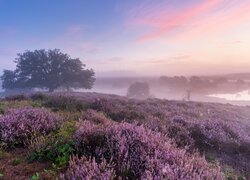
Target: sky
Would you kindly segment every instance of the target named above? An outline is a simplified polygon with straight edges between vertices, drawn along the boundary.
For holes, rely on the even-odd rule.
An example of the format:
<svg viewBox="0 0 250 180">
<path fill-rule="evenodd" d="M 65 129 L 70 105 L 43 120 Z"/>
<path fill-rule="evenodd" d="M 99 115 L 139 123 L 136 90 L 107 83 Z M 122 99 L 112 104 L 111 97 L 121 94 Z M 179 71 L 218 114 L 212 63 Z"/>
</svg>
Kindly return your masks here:
<svg viewBox="0 0 250 180">
<path fill-rule="evenodd" d="M 236 73 L 243 73 L 250 72 L 250 0 L 244 0 L 121 0 L 0 0 L 0 72 L 4 69 L 15 69 L 14 61 L 17 53 L 21 53 L 26 50 L 45 49 L 53 49 L 57 48 L 75 58 L 80 58 L 87 68 L 92 68 L 98 76 L 149 76 L 172 75 L 198 75 Z"/>
</svg>

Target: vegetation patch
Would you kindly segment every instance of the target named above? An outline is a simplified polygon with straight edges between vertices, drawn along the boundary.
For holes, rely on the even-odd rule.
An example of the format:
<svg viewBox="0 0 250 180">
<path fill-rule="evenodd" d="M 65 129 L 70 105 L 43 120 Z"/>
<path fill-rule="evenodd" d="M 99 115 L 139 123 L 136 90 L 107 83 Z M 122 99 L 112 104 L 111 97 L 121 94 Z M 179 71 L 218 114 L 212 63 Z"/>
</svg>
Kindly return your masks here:
<svg viewBox="0 0 250 180">
<path fill-rule="evenodd" d="M 126 178 L 131 179 L 164 179 L 194 179 L 198 177 L 212 179 L 231 178 L 248 179 L 250 170 L 249 159 L 250 155 L 249 142 L 249 115 L 248 108 L 217 104 L 158 100 L 157 99 L 139 100 L 93 93 L 38 94 L 28 95 L 27 99 L 20 100 L 6 99 L 1 101 L 2 113 L 0 117 L 0 172 L 3 179 L 8 179 L 15 174 L 21 174 L 15 179 L 49 179 L 54 178 L 69 179 L 83 177 L 91 179 L 101 177 L 108 179 Z"/>
</svg>

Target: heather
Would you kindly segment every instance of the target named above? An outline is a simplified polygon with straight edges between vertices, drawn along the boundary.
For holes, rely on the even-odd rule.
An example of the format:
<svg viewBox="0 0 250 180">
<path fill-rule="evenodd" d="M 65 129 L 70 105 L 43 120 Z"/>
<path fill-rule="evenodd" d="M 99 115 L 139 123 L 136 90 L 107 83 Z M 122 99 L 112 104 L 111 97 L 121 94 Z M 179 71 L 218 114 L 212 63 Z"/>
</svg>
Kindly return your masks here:
<svg viewBox="0 0 250 180">
<path fill-rule="evenodd" d="M 45 135 L 52 131 L 56 130 L 56 128 L 58 128 L 60 122 L 60 118 L 56 115 L 44 109 L 30 108 L 19 108 L 17 109 L 8 109 L 3 116 L 0 117 L 0 133 L 1 141 L 7 144 L 8 145 L 24 145 L 32 138 L 39 135 Z"/>
<path fill-rule="evenodd" d="M 109 180 L 114 178 L 114 172 L 112 166 L 109 164 L 104 160 L 100 163 L 99 164 L 94 160 L 96 159 L 89 160 L 85 157 L 83 156 L 80 158 L 76 157 L 78 156 L 74 156 L 70 159 L 69 163 L 69 167 L 66 173 L 61 175 L 61 179 L 69 180 L 74 179 L 90 179 L 105 180 Z"/>
<path fill-rule="evenodd" d="M 12 153 L 14 159 L 16 151 L 25 151 L 26 162 L 32 164 L 39 163 L 46 164 L 46 171 L 38 171 L 43 178 L 50 177 L 68 179 L 79 179 L 83 177 L 87 179 L 115 179 L 120 178 L 127 179 L 223 179 L 223 177 L 234 179 L 248 179 L 250 170 L 250 107 L 233 106 L 229 104 L 207 103 L 162 100 L 156 99 L 138 100 L 112 95 L 93 93 L 37 93 L 5 98 L 0 101 L 0 108 L 2 115 L 0 115 L 0 135 L 1 139 L 0 148 L 7 153 Z M 31 178 L 30 173 L 26 173 L 25 177 Z M 0 170 L 7 172 L 6 168 Z"/>
<path fill-rule="evenodd" d="M 222 179 L 223 175 L 220 171 L 213 168 L 208 165 L 205 160 L 197 156 L 188 154 L 185 150 L 181 150 L 176 148 L 169 139 L 165 138 L 162 134 L 153 132 L 144 128 L 143 126 L 138 126 L 126 123 L 116 124 L 109 124 L 108 126 L 96 125 L 86 121 L 80 123 L 79 130 L 77 130 L 74 138 L 76 142 L 78 153 L 88 157 L 92 157 L 98 162 L 102 162 L 102 157 L 104 157 L 107 161 L 112 163 L 117 177 L 133 179 L 162 179 L 166 178 L 173 179 L 194 179 L 196 178 L 201 179 L 205 178 L 212 179 Z"/>
</svg>

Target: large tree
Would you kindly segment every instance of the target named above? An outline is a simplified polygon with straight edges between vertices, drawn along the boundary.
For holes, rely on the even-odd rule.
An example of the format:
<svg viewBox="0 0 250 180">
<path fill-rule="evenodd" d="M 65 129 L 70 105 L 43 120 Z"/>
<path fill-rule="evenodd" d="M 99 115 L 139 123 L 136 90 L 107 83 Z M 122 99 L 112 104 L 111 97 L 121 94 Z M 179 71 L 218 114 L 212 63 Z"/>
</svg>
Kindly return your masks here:
<svg viewBox="0 0 250 180">
<path fill-rule="evenodd" d="M 0 77 L 3 81 L 2 89 L 13 89 L 36 88 L 47 88 L 51 92 L 58 88 L 80 88 L 91 89 L 95 81 L 94 72 L 92 69 L 85 69 L 85 65 L 77 58 L 72 58 L 67 54 L 62 52 L 58 49 L 51 50 L 47 50 L 41 49 L 42 50 L 28 51 L 16 55 L 18 56 L 14 62 L 16 63 L 16 69 L 13 71 L 5 70 L 3 75 Z"/>
</svg>

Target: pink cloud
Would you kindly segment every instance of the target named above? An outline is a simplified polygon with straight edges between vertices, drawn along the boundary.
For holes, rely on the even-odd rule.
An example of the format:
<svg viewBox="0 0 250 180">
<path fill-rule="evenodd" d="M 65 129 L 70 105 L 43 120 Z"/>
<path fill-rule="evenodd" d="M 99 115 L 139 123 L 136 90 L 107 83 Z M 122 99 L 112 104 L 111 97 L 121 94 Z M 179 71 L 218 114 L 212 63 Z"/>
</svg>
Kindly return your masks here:
<svg viewBox="0 0 250 180">
<path fill-rule="evenodd" d="M 196 36 L 203 35 L 207 33 L 218 31 L 222 31 L 233 26 L 236 26 L 250 19 L 250 15 L 249 8 L 250 3 L 245 1 L 214 0 L 204 0 L 192 4 L 187 6 L 183 8 L 170 9 L 169 6 L 152 8 L 145 6 L 139 8 L 138 11 L 144 11 L 149 13 L 142 13 L 138 12 L 135 16 L 130 16 L 129 25 L 137 27 L 143 27 L 148 30 L 138 38 L 139 42 L 162 38 L 168 36 L 177 36 L 183 38 L 192 38 Z"/>
</svg>

